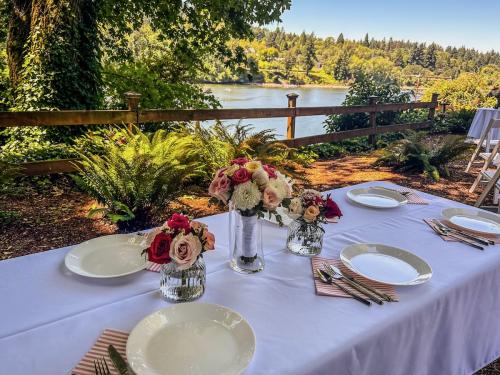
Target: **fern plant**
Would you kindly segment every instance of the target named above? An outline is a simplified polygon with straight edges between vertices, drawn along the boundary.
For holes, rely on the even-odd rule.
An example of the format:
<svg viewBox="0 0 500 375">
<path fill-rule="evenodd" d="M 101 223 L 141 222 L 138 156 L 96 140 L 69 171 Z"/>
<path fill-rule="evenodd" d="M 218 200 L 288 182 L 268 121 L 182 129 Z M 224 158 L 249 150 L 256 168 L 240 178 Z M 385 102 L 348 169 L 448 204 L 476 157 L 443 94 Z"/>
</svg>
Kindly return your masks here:
<svg viewBox="0 0 500 375">
<path fill-rule="evenodd" d="M 430 176 L 434 181 L 438 181 L 441 176 L 449 177 L 449 172 L 447 165 L 451 162 L 463 156 L 466 152 L 470 150 L 471 145 L 464 142 L 464 137 L 456 135 L 449 135 L 445 137 L 437 144 L 430 145 L 425 142 L 426 133 L 410 131 L 406 133 L 403 139 L 395 142 L 386 149 L 381 157 L 377 160 L 376 164 L 388 165 L 397 170 L 404 171 L 412 171 L 423 172 Z"/>
<path fill-rule="evenodd" d="M 218 168 L 228 164 L 231 159 L 242 156 L 260 160 L 264 163 L 274 165 L 283 172 L 294 177 L 303 179 L 303 174 L 297 173 L 298 166 L 306 166 L 315 160 L 308 154 L 302 154 L 280 142 L 276 139 L 276 135 L 272 129 L 266 129 L 261 131 L 255 132 L 253 127 L 239 123 L 235 125 L 224 125 L 219 121 L 209 128 L 204 128 L 197 124 L 188 128 L 187 131 L 195 136 L 204 146 L 204 150 L 208 150 L 210 154 L 209 158 L 213 159 L 217 157 L 217 163 Z"/>
<path fill-rule="evenodd" d="M 131 131 L 123 130 L 119 132 L 104 146 L 103 153 L 99 155 L 80 154 L 82 161 L 77 164 L 79 175 L 73 176 L 77 184 L 97 200 L 103 207 L 94 208 L 89 212 L 90 216 L 100 213 L 105 215 L 118 224 L 121 230 L 132 230 L 150 226 L 154 221 L 155 215 L 183 191 L 184 186 L 191 178 L 199 176 L 203 170 L 203 165 L 199 163 L 197 144 L 196 138 L 177 133 L 170 133 L 160 130 L 151 135 L 145 134 L 136 128 Z"/>
</svg>

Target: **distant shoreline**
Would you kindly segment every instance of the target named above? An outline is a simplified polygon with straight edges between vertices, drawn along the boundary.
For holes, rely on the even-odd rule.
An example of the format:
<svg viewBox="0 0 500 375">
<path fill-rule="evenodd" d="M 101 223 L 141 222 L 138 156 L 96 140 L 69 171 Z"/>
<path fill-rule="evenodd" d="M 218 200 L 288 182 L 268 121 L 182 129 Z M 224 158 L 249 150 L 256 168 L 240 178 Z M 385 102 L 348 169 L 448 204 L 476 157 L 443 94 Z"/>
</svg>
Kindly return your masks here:
<svg viewBox="0 0 500 375">
<path fill-rule="evenodd" d="M 231 82 L 202 82 L 199 84 L 206 85 L 232 85 L 245 86 L 268 87 L 291 88 L 326 88 L 345 89 L 349 89 L 349 86 L 345 85 L 337 84 L 290 84 L 268 83 L 261 83 Z"/>
</svg>

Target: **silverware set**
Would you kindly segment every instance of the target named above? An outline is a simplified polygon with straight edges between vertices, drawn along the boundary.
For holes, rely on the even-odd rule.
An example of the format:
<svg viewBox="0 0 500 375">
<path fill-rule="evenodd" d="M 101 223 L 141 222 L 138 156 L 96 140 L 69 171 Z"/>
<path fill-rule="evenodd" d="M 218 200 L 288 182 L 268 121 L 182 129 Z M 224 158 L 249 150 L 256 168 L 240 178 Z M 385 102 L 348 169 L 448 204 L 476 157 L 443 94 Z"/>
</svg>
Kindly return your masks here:
<svg viewBox="0 0 500 375">
<path fill-rule="evenodd" d="M 391 302 L 397 301 L 387 294 L 373 287 L 350 276 L 345 274 L 338 268 L 325 262 L 324 262 L 321 269 L 316 270 L 316 272 L 321 281 L 325 283 L 335 285 L 344 292 L 363 304 L 370 306 L 372 301 L 380 305 L 384 304 L 384 301 Z M 338 281 L 342 281 L 357 291 L 358 293 L 353 292 L 338 282 Z"/>
<path fill-rule="evenodd" d="M 437 219 L 433 219 L 429 221 L 431 223 L 430 227 L 439 235 L 443 236 L 447 236 L 455 239 L 472 247 L 476 248 L 483 251 L 485 246 L 493 245 L 496 243 L 492 240 L 479 235 L 473 234 L 466 232 L 453 228 L 447 226 Z"/>
<path fill-rule="evenodd" d="M 108 353 L 113 363 L 114 368 L 117 370 L 120 375 L 129 375 L 129 369 L 127 364 L 113 345 L 108 345 Z M 103 357 L 94 360 L 94 367 L 95 375 L 111 375 L 111 372 L 108 366 L 106 359 Z"/>
</svg>

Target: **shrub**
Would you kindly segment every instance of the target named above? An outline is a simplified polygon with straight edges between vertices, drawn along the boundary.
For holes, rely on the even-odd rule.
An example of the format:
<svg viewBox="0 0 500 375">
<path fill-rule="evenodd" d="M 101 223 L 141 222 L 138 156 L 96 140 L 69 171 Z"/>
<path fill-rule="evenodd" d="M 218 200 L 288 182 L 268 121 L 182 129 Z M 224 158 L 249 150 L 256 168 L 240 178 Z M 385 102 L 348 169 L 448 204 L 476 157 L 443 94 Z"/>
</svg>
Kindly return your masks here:
<svg viewBox="0 0 500 375">
<path fill-rule="evenodd" d="M 439 114 L 436 118 L 435 125 L 432 129 L 432 132 L 438 134 L 467 134 L 475 114 L 475 110 L 462 109 L 458 111 L 447 112 L 443 114 Z"/>
<path fill-rule="evenodd" d="M 448 135 L 442 141 L 437 144 L 430 145 L 423 140 L 427 133 L 421 132 L 419 133 L 411 131 L 406 133 L 404 138 L 394 143 L 384 151 L 382 156 L 377 160 L 376 164 L 391 165 L 394 169 L 402 171 L 409 171 L 424 172 L 435 181 L 439 180 L 441 175 L 448 177 L 449 173 L 447 166 L 448 163 L 461 157 L 472 147 L 464 142 L 464 137 L 456 135 Z"/>
<path fill-rule="evenodd" d="M 195 137 L 177 133 L 170 133 L 160 130 L 149 136 L 136 129 L 131 132 L 124 130 L 116 134 L 112 141 L 105 145 L 102 155 L 89 155 L 81 153 L 82 162 L 77 166 L 80 174 L 74 176 L 76 183 L 98 201 L 104 207 L 92 209 L 89 214 L 94 215 L 101 212 L 118 224 L 121 230 L 134 230 L 152 225 L 159 210 L 163 209 L 169 202 L 183 192 L 185 186 L 191 178 L 199 176 L 202 172 L 202 166 L 199 162 L 197 143 Z"/>
</svg>

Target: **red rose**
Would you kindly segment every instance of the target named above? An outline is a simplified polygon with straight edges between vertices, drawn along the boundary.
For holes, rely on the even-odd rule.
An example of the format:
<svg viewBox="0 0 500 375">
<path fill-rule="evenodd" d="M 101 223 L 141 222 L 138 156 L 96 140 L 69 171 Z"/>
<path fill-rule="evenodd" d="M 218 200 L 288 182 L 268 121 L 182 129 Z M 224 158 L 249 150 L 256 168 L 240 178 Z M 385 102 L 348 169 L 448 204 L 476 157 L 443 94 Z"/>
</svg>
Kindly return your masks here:
<svg viewBox="0 0 500 375">
<path fill-rule="evenodd" d="M 182 214 L 176 213 L 175 212 L 167 222 L 167 224 L 169 228 L 175 231 L 179 230 L 180 231 L 184 230 L 184 234 L 188 234 L 190 230 L 190 223 L 188 217 Z"/>
<path fill-rule="evenodd" d="M 330 198 L 327 198 L 325 207 L 326 205 L 325 217 L 328 219 L 335 217 L 341 217 L 342 213 L 340 209 L 336 203 Z"/>
<path fill-rule="evenodd" d="M 236 185 L 249 181 L 251 179 L 251 175 L 249 171 L 248 170 L 244 168 L 240 168 L 235 172 L 231 178 L 232 182 Z"/>
<path fill-rule="evenodd" d="M 152 262 L 160 264 L 168 263 L 172 260 L 169 255 L 170 247 L 172 240 L 171 236 L 162 232 L 156 235 L 148 249 L 148 260 Z"/>
<path fill-rule="evenodd" d="M 277 178 L 276 169 L 275 167 L 268 165 L 263 165 L 263 168 L 267 173 L 270 179 L 271 178 Z"/>
<path fill-rule="evenodd" d="M 239 157 L 235 159 L 234 158 L 231 162 L 231 165 L 237 164 L 241 166 L 242 166 L 248 162 L 249 160 L 247 158 L 243 157 Z"/>
</svg>

